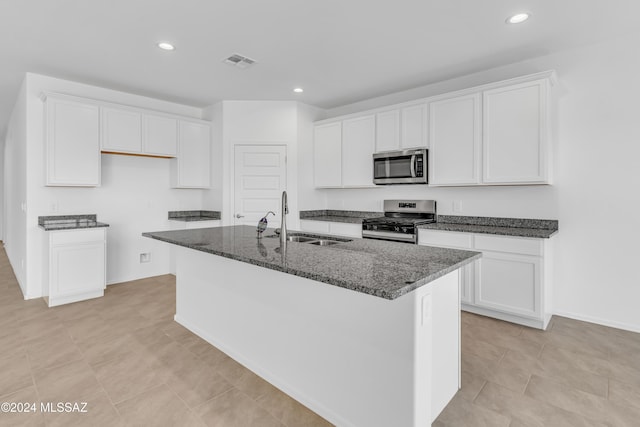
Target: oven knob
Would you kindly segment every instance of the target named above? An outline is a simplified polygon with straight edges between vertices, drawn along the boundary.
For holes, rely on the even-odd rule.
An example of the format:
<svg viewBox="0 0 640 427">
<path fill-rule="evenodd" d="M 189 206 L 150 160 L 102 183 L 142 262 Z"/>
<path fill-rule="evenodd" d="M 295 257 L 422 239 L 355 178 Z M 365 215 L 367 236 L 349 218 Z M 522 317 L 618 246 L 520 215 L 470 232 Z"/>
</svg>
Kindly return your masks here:
<svg viewBox="0 0 640 427">
<path fill-rule="evenodd" d="M 395 226 L 394 228 L 396 232 L 399 232 L 400 231 L 400 227 L 399 226 Z"/>
<path fill-rule="evenodd" d="M 373 225 L 371 228 L 374 230 L 377 230 L 378 228 L 378 226 L 377 225 Z"/>
</svg>

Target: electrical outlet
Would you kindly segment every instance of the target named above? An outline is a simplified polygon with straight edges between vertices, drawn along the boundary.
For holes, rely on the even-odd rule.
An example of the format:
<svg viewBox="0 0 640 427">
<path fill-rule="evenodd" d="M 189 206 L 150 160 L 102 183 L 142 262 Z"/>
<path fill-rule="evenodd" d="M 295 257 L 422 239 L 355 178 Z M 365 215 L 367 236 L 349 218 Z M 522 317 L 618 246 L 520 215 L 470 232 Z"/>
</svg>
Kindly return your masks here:
<svg viewBox="0 0 640 427">
<path fill-rule="evenodd" d="M 151 261 L 151 253 L 141 253 L 140 256 L 140 263 L 147 263 Z"/>
<path fill-rule="evenodd" d="M 453 209 L 452 209 L 454 213 L 461 213 L 463 208 L 462 207 L 462 201 L 460 200 L 455 200 L 457 201 L 453 201 Z"/>
</svg>

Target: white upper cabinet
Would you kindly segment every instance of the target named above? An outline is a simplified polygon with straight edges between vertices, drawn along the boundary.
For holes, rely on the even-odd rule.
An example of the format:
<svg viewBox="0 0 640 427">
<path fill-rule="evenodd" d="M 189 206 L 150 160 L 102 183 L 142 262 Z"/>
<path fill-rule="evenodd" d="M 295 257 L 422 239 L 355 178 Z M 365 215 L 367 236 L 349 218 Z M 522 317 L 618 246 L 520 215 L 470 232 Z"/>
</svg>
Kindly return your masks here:
<svg viewBox="0 0 640 427">
<path fill-rule="evenodd" d="M 376 114 L 376 142 L 375 151 L 380 152 L 385 151 L 398 150 L 400 146 L 400 109 L 395 109 L 393 110 L 381 112 Z"/>
<path fill-rule="evenodd" d="M 210 152 L 211 128 L 208 123 L 192 121 L 180 120 L 178 134 L 178 153 L 177 158 L 172 160 L 172 180 L 174 188 L 208 188 L 210 185 Z"/>
<path fill-rule="evenodd" d="M 539 80 L 531 82 L 485 91 L 483 95 L 483 182 L 507 184 L 512 183 L 543 183 L 547 181 L 546 161 L 547 131 L 547 104 L 548 80 Z"/>
<path fill-rule="evenodd" d="M 419 104 L 376 113 L 376 139 L 375 152 L 398 150 L 409 148 L 423 147 L 427 146 L 427 104 L 423 102 Z"/>
<path fill-rule="evenodd" d="M 549 184 L 548 155 L 550 139 L 549 118 L 551 106 L 550 95 L 553 73 L 546 72 L 505 82 L 484 86 L 453 98 L 440 99 L 430 104 L 430 185 L 508 185 Z"/>
<path fill-rule="evenodd" d="M 319 124 L 314 127 L 314 182 L 316 187 L 325 188 L 373 187 L 373 153 L 375 149 L 376 133 L 376 118 L 374 114 Z"/>
<path fill-rule="evenodd" d="M 316 187 L 337 188 L 371 186 L 371 153 L 425 147 L 429 149 L 429 186 L 517 185 L 551 184 L 551 172 L 549 166 L 552 102 L 551 87 L 555 79 L 553 70 L 530 75 L 418 100 L 336 118 L 318 123 L 315 128 L 314 162 Z"/>
<path fill-rule="evenodd" d="M 72 97 L 48 95 L 46 99 L 46 132 L 45 141 L 46 163 L 45 184 L 49 186 L 100 186 L 100 160 L 99 107 L 94 104 L 83 102 Z"/>
<path fill-rule="evenodd" d="M 339 121 L 315 126 L 314 131 L 314 148 L 313 152 L 314 156 L 314 183 L 316 187 L 340 187 L 342 184 L 342 122 Z"/>
<path fill-rule="evenodd" d="M 103 107 L 101 110 L 101 125 L 102 134 L 101 147 L 102 151 L 108 152 L 127 153 L 138 154 L 142 153 L 142 129 L 141 114 L 139 111 L 117 108 Z"/>
<path fill-rule="evenodd" d="M 374 114 L 342 121 L 342 185 L 346 187 L 373 186 L 373 155 L 375 147 L 376 130 Z"/>
<path fill-rule="evenodd" d="M 481 138 L 481 97 L 479 93 L 475 93 L 436 101 L 430 104 L 429 135 L 429 184 L 434 185 L 467 185 L 479 183 L 480 148 Z"/>
<path fill-rule="evenodd" d="M 101 146 L 102 151 L 109 153 L 130 154 L 165 157 L 175 157 L 177 153 L 178 123 L 177 118 L 147 113 L 136 109 L 130 109 L 119 107 L 101 107 L 101 127 L 102 131 Z"/>
<path fill-rule="evenodd" d="M 146 154 L 167 157 L 175 157 L 177 153 L 178 133 L 178 120 L 175 118 L 162 116 L 158 115 L 144 114 L 142 125 L 143 135 L 142 139 L 143 145 L 143 150 Z"/>
<path fill-rule="evenodd" d="M 427 147 L 427 124 L 428 120 L 426 103 L 421 103 L 419 104 L 405 107 L 401 109 L 401 133 L 400 148 L 406 148 Z"/>
</svg>

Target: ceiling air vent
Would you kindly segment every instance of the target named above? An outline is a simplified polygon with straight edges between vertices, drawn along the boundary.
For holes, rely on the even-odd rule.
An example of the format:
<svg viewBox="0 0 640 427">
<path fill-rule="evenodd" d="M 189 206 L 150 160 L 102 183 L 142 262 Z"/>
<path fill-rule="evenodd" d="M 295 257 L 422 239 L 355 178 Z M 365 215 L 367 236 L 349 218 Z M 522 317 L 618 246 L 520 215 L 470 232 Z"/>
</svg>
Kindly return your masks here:
<svg viewBox="0 0 640 427">
<path fill-rule="evenodd" d="M 244 69 L 256 63 L 256 61 L 252 59 L 239 54 L 234 54 L 223 60 L 223 62 L 234 66 L 238 68 Z"/>
</svg>

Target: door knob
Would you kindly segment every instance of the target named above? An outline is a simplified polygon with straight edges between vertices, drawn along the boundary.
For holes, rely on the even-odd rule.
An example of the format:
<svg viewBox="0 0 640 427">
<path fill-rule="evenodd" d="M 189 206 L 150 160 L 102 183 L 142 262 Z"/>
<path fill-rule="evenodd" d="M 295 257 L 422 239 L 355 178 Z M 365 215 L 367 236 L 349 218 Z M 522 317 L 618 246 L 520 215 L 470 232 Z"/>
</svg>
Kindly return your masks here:
<svg viewBox="0 0 640 427">
<path fill-rule="evenodd" d="M 236 218 L 242 218 L 245 216 L 238 213 L 236 214 Z"/>
</svg>

